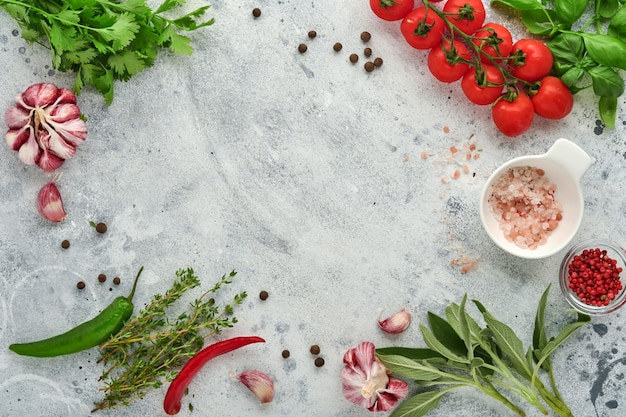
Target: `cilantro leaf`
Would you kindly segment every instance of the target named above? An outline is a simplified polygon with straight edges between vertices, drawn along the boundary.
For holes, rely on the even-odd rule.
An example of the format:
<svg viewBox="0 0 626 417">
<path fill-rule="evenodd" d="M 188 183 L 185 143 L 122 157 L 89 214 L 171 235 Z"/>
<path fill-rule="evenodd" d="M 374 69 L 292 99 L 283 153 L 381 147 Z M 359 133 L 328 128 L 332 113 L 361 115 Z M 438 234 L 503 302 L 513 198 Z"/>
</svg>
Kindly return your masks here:
<svg viewBox="0 0 626 417">
<path fill-rule="evenodd" d="M 113 55 L 108 58 L 108 62 L 119 79 L 126 80 L 137 73 L 143 70 L 146 66 L 142 58 L 134 51 L 127 50 L 123 52 Z"/>
</svg>

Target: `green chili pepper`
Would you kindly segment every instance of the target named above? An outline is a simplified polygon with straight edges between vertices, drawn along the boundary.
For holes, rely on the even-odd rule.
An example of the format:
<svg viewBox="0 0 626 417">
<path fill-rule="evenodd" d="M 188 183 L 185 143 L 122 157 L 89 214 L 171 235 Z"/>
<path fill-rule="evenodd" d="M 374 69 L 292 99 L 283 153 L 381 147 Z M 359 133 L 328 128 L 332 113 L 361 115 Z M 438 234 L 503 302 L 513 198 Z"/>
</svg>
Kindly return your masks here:
<svg viewBox="0 0 626 417">
<path fill-rule="evenodd" d="M 27 356 L 40 357 L 52 357 L 74 353 L 94 347 L 100 344 L 117 333 L 132 314 L 133 310 L 132 299 L 134 295 L 138 279 L 143 269 L 142 266 L 136 276 L 131 292 L 128 297 L 119 296 L 96 317 L 62 334 L 46 339 L 29 343 L 10 344 L 9 349 L 18 354 Z"/>
</svg>

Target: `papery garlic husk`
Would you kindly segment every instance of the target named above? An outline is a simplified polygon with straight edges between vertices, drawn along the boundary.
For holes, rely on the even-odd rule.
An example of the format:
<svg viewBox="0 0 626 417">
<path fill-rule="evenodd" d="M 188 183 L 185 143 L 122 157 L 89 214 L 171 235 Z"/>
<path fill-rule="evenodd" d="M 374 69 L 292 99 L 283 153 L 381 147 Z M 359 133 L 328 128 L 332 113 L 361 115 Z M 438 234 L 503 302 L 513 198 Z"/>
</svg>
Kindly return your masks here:
<svg viewBox="0 0 626 417">
<path fill-rule="evenodd" d="M 15 98 L 16 105 L 8 109 L 5 113 L 5 121 L 9 129 L 6 134 L 6 141 L 9 147 L 18 152 L 18 156 L 25 164 L 32 165 L 36 164 L 46 172 L 52 172 L 61 166 L 65 160 L 73 157 L 78 146 L 84 142 L 87 134 L 86 124 L 76 103 L 76 97 L 71 90 L 64 88 L 59 88 L 53 84 L 47 83 L 33 84 Z"/>
<path fill-rule="evenodd" d="M 271 403 L 274 397 L 274 382 L 268 375 L 260 371 L 254 370 L 248 370 L 250 371 L 245 371 L 235 376 L 235 378 L 245 385 L 249 390 L 255 394 L 262 404 Z"/>
<path fill-rule="evenodd" d="M 409 326 L 411 322 L 411 314 L 404 308 L 392 316 L 387 318 L 383 320 L 378 319 L 378 324 L 381 329 L 387 333 L 392 334 L 398 334 L 404 332 Z"/>
<path fill-rule="evenodd" d="M 50 182 L 42 187 L 39 192 L 37 198 L 37 208 L 42 217 L 53 222 L 61 222 L 67 215 L 64 208 L 61 196 L 57 186 L 54 182 Z"/>
</svg>

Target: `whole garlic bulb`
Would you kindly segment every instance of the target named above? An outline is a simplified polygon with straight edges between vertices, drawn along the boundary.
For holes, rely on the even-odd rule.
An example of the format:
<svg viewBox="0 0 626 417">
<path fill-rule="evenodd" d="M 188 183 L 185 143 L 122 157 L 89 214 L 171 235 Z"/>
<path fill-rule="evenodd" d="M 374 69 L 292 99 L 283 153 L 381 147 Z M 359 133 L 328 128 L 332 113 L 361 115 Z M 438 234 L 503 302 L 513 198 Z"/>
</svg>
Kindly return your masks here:
<svg viewBox="0 0 626 417">
<path fill-rule="evenodd" d="M 25 164 L 32 165 L 36 164 L 46 172 L 52 172 L 61 166 L 65 160 L 74 156 L 77 147 L 84 142 L 87 134 L 86 124 L 76 103 L 76 96 L 70 89 L 60 88 L 50 83 L 39 83 L 32 85 L 15 98 L 16 105 L 8 109 L 5 114 L 5 121 L 9 129 L 6 134 L 6 141 L 10 148 L 18 152 L 18 156 Z"/>
</svg>

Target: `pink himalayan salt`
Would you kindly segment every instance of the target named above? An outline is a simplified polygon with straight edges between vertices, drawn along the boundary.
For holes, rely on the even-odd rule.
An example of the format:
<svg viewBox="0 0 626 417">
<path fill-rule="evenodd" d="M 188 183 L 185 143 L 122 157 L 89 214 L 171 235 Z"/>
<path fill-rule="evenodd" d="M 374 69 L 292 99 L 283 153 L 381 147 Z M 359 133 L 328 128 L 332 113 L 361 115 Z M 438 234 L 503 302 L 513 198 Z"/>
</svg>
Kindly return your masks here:
<svg viewBox="0 0 626 417">
<path fill-rule="evenodd" d="M 539 246 L 545 244 L 550 233 L 558 227 L 559 222 L 562 218 L 562 206 L 555 197 L 556 186 L 544 177 L 544 170 L 533 167 L 524 166 L 511 168 L 494 181 L 488 201 L 497 219 L 506 239 L 525 249 L 535 249 Z"/>
</svg>

